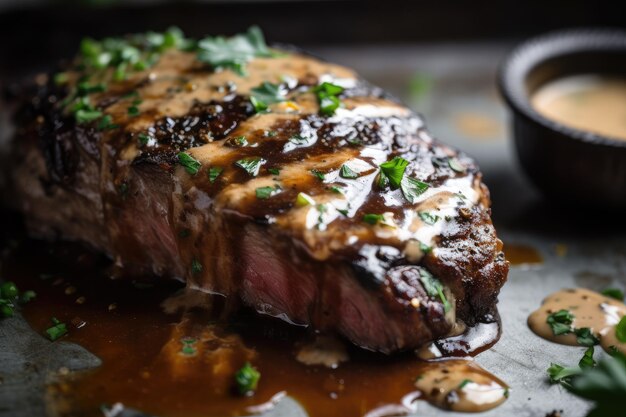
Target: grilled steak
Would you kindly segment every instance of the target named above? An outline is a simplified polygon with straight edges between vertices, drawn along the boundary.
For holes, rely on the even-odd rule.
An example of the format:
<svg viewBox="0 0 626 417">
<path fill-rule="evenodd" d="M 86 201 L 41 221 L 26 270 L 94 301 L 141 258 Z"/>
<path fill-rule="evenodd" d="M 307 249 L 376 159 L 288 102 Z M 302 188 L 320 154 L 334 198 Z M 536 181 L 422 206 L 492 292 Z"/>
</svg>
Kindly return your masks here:
<svg viewBox="0 0 626 417">
<path fill-rule="evenodd" d="M 256 28 L 233 38 L 208 38 L 196 43 L 184 38 L 177 30 L 81 44 L 81 53 L 61 72 L 44 79 L 16 117 L 18 129 L 13 145 L 10 172 L 13 202 L 24 214 L 33 236 L 84 242 L 112 257 L 120 277 L 157 276 L 185 280 L 188 287 L 224 296 L 231 308 L 243 303 L 262 313 L 327 332 L 334 332 L 367 349 L 386 352 L 415 348 L 450 334 L 458 320 L 469 326 L 494 314 L 498 294 L 509 270 L 489 216 L 489 196 L 473 159 L 434 140 L 420 117 L 360 78 L 351 70 L 296 52 L 269 49 Z"/>
</svg>

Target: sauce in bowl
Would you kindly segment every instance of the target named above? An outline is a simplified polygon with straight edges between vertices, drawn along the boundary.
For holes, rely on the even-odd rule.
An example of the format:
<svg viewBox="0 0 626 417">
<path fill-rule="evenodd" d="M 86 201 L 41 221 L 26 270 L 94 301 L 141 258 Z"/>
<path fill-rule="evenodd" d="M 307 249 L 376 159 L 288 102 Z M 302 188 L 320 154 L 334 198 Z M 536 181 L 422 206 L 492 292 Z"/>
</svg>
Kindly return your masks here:
<svg viewBox="0 0 626 417">
<path fill-rule="evenodd" d="M 596 74 L 586 74 L 563 77 L 547 83 L 538 89 L 531 98 L 532 106 L 542 115 L 569 127 L 598 134 L 620 140 L 626 141 L 626 78 L 615 77 Z"/>
</svg>

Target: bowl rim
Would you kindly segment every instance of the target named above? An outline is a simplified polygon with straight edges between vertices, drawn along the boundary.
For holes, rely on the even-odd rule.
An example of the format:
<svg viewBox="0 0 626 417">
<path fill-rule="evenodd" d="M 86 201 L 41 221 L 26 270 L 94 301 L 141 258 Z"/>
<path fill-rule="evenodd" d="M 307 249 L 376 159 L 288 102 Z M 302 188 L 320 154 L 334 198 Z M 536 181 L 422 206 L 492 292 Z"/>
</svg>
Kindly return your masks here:
<svg viewBox="0 0 626 417">
<path fill-rule="evenodd" d="M 570 127 L 540 114 L 531 104 L 525 86 L 525 81 L 530 71 L 550 59 L 577 53 L 590 52 L 623 53 L 626 57 L 626 30 L 615 28 L 582 28 L 578 29 L 567 29 L 554 31 L 528 39 L 514 48 L 501 63 L 498 69 L 497 81 L 499 90 L 504 99 L 512 110 L 549 129 L 580 142 L 606 146 L 614 148 L 626 148 L 626 140 Z"/>
</svg>

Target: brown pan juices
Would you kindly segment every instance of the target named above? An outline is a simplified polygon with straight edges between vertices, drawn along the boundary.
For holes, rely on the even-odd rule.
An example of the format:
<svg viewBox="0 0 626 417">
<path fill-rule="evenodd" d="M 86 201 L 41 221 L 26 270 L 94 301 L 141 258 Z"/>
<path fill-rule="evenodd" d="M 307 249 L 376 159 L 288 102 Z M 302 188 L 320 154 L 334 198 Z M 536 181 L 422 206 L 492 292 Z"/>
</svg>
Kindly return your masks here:
<svg viewBox="0 0 626 417">
<path fill-rule="evenodd" d="M 420 360 L 411 352 L 389 356 L 373 353 L 335 341 L 340 348 L 316 352 L 326 357 L 331 367 L 303 364 L 302 352 L 310 352 L 312 336 L 306 329 L 248 312 L 242 312 L 226 320 L 204 309 L 193 308 L 194 304 L 207 305 L 207 295 L 196 292 L 183 296 L 181 285 L 173 282 L 159 282 L 155 285 L 127 280 L 107 279 L 108 262 L 75 247 L 59 244 L 51 246 L 30 242 L 17 248 L 4 262 L 2 275 L 16 282 L 19 288 L 36 290 L 37 298 L 25 306 L 22 312 L 35 331 L 43 335 L 54 317 L 68 326 L 68 334 L 53 343 L 75 342 L 102 359 L 102 365 L 92 370 L 73 373 L 61 372 L 47 390 L 48 408 L 51 413 L 62 416 L 101 416 L 101 405 L 120 404 L 150 414 L 172 417 L 243 415 L 261 412 L 286 395 L 296 399 L 311 416 L 337 416 L 356 415 L 381 416 L 415 411 L 421 398 L 441 408 L 459 411 L 481 411 L 495 407 L 505 401 L 508 391 L 507 385 L 468 359 L 447 359 L 446 355 L 468 356 L 476 354 L 494 344 L 499 336 L 499 320 L 470 328 L 460 335 L 436 342 L 429 350 L 440 358 L 429 361 Z M 252 396 L 241 396 L 235 391 L 234 374 L 247 361 L 262 373 L 258 389 Z M 341 354 L 337 363 L 332 364 L 338 350 Z M 487 341 L 477 347 L 476 340 Z"/>
</svg>

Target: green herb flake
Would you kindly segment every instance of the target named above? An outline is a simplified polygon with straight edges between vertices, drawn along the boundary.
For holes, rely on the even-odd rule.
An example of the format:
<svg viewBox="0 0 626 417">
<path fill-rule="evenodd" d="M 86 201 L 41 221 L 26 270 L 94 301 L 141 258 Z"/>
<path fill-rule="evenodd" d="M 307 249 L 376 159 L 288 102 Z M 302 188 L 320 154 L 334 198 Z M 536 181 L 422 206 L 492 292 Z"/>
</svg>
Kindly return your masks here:
<svg viewBox="0 0 626 417">
<path fill-rule="evenodd" d="M 315 169 L 311 169 L 313 170 L 309 171 L 321 181 L 324 181 L 325 179 L 325 173 Z"/>
<path fill-rule="evenodd" d="M 240 34 L 227 38 L 221 36 L 204 38 L 198 42 L 198 60 L 209 64 L 216 69 L 229 69 L 242 76 L 246 74 L 245 65 L 251 60 L 256 57 L 268 57 L 277 56 L 266 45 L 262 32 L 257 26 L 253 26 L 244 34 Z"/>
<path fill-rule="evenodd" d="M 459 384 L 458 389 L 462 390 L 465 386 L 473 382 L 473 381 L 469 379 L 465 379 Z"/>
<path fill-rule="evenodd" d="M 14 309 L 12 304 L 2 302 L 6 300 L 0 300 L 0 317 L 5 318 L 13 317 L 14 315 Z"/>
<path fill-rule="evenodd" d="M 333 193 L 340 194 L 344 194 L 344 189 L 340 187 L 336 186 L 332 186 L 329 188 Z"/>
<path fill-rule="evenodd" d="M 431 214 L 431 213 L 423 211 L 422 211 L 418 213 L 418 214 L 421 220 L 425 223 L 429 225 L 434 225 L 440 218 L 439 216 Z"/>
<path fill-rule="evenodd" d="M 624 293 L 621 289 L 613 288 L 607 288 L 601 292 L 603 295 L 617 300 L 622 301 L 624 300 Z"/>
<path fill-rule="evenodd" d="M 55 341 L 64 335 L 68 332 L 66 324 L 61 322 L 57 319 L 53 317 L 52 319 L 53 325 L 46 330 L 48 337 L 51 341 Z"/>
<path fill-rule="evenodd" d="M 266 187 L 262 187 L 256 188 L 255 193 L 256 191 L 256 197 L 259 199 L 267 199 L 271 197 L 273 195 L 280 191 L 280 186 L 264 186 Z"/>
<path fill-rule="evenodd" d="M 235 381 L 238 391 L 242 395 L 249 395 L 253 393 L 257 389 L 258 385 L 261 375 L 250 363 L 246 362 L 244 366 L 236 372 L 235 377 Z"/>
<path fill-rule="evenodd" d="M 380 164 L 381 172 L 388 181 L 390 186 L 394 189 L 400 188 L 404 175 L 405 171 L 409 163 L 407 160 L 400 157 L 395 157 L 391 160 Z"/>
<path fill-rule="evenodd" d="M 137 105 L 133 105 L 128 107 L 127 112 L 130 117 L 135 117 L 139 115 L 140 113 L 140 111 Z"/>
<path fill-rule="evenodd" d="M 268 168 L 267 171 L 273 175 L 277 175 L 276 176 L 280 175 L 280 168 Z"/>
<path fill-rule="evenodd" d="M 320 112 L 325 115 L 333 115 L 340 106 L 341 102 L 337 96 L 333 96 L 320 97 Z"/>
<path fill-rule="evenodd" d="M 586 347 L 593 346 L 599 344 L 599 340 L 593 333 L 590 328 L 584 327 L 586 328 L 579 328 L 574 330 L 576 337 L 577 343 L 582 346 L 588 346 Z"/>
<path fill-rule="evenodd" d="M 343 178 L 350 179 L 355 179 L 359 177 L 358 173 L 351 169 L 348 165 L 345 164 L 341 166 L 341 167 L 339 175 Z"/>
<path fill-rule="evenodd" d="M 249 175 L 253 176 L 257 176 L 259 172 L 260 168 L 266 161 L 259 157 L 249 157 L 251 158 L 246 158 L 236 161 L 234 165 L 246 171 Z"/>
<path fill-rule="evenodd" d="M 69 79 L 69 75 L 65 72 L 61 72 L 54 75 L 53 80 L 54 84 L 58 86 L 64 85 L 68 83 Z"/>
<path fill-rule="evenodd" d="M 110 115 L 104 115 L 99 121 L 96 127 L 98 131 L 104 131 L 114 129 L 119 127 L 119 125 L 113 123 L 112 118 Z"/>
<path fill-rule="evenodd" d="M 96 110 L 90 110 L 80 109 L 76 111 L 75 116 L 76 121 L 80 124 L 85 123 L 99 119 L 104 114 L 100 111 Z"/>
<path fill-rule="evenodd" d="M 624 316 L 616 326 L 616 337 L 620 342 L 625 343 L 626 343 L 626 316 Z"/>
<path fill-rule="evenodd" d="M 268 106 L 271 104 L 282 102 L 286 100 L 287 89 L 280 84 L 274 84 L 266 81 L 259 86 L 251 89 L 251 101 L 257 113 L 267 110 Z"/>
<path fill-rule="evenodd" d="M 405 176 L 400 185 L 402 192 L 406 200 L 413 204 L 417 201 L 418 197 L 428 190 L 429 184 L 423 182 L 411 177 Z"/>
<path fill-rule="evenodd" d="M 148 134 L 144 133 L 139 133 L 137 136 L 137 137 L 139 141 L 140 145 L 144 146 L 148 144 L 152 138 Z"/>
<path fill-rule="evenodd" d="M 15 283 L 9 281 L 4 283 L 0 286 L 0 297 L 6 299 L 12 300 L 17 298 L 19 294 L 19 291 Z"/>
<path fill-rule="evenodd" d="M 197 275 L 201 273 L 203 269 L 203 267 L 201 263 L 196 259 L 194 258 L 191 263 L 191 271 L 193 275 Z"/>
<path fill-rule="evenodd" d="M 322 83 L 313 89 L 318 98 L 320 109 L 320 113 L 327 116 L 332 116 L 341 105 L 341 101 L 337 96 L 344 91 L 344 87 L 327 82 Z"/>
<path fill-rule="evenodd" d="M 579 362 L 579 366 L 581 369 L 592 368 L 597 365 L 593 357 L 594 353 L 594 346 L 589 346 L 584 353 L 582 358 L 581 358 Z"/>
<path fill-rule="evenodd" d="M 196 339 L 190 338 L 186 338 L 188 339 L 184 339 L 180 342 L 182 343 L 181 354 L 182 354 L 186 356 L 192 356 L 196 354 L 197 352 L 196 348 L 193 346 L 197 343 Z"/>
<path fill-rule="evenodd" d="M 557 312 L 550 314 L 547 318 L 546 322 L 551 328 L 555 336 L 558 335 L 567 334 L 572 332 L 572 327 L 571 325 L 574 319 L 574 315 L 568 310 L 561 309 Z"/>
<path fill-rule="evenodd" d="M 214 166 L 209 168 L 207 172 L 210 183 L 213 184 L 217 179 L 223 171 L 223 167 Z"/>
<path fill-rule="evenodd" d="M 185 152 L 180 152 L 178 155 L 178 163 L 185 168 L 186 172 L 191 175 L 196 175 L 201 167 L 201 163 L 189 154 Z"/>
<path fill-rule="evenodd" d="M 363 217 L 363 221 L 366 223 L 373 225 L 377 225 L 377 224 L 385 221 L 384 215 L 380 214 L 365 214 Z"/>
<path fill-rule="evenodd" d="M 420 267 L 419 272 L 420 276 L 420 280 L 425 290 L 430 297 L 435 298 L 439 298 L 442 303 L 444 307 L 444 311 L 447 312 L 451 309 L 451 304 L 447 299 L 444 293 L 444 288 L 439 279 L 435 278 L 432 274 L 425 269 Z"/>
</svg>

